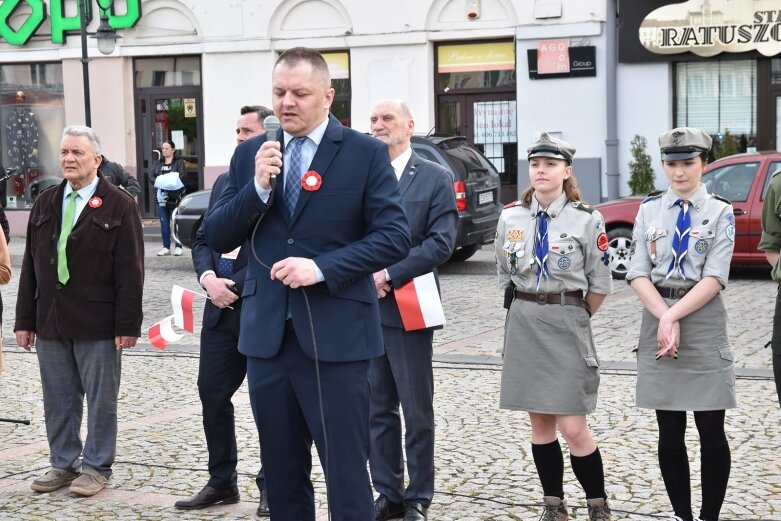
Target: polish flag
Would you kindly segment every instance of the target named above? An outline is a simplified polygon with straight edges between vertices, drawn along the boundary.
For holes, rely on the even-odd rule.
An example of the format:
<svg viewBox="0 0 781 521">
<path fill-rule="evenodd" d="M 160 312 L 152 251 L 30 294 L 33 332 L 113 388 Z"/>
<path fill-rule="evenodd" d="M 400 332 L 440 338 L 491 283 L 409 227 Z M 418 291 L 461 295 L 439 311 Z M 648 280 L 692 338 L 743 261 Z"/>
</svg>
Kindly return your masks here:
<svg viewBox="0 0 781 521">
<path fill-rule="evenodd" d="M 161 350 L 165 349 L 169 344 L 177 341 L 184 336 L 174 332 L 171 320 L 175 316 L 171 315 L 151 326 L 148 331 L 148 337 L 151 344 L 155 347 Z"/>
<path fill-rule="evenodd" d="M 174 324 L 180 328 L 194 334 L 194 325 L 193 302 L 196 294 L 194 292 L 177 285 L 172 286 L 171 300 L 174 316 Z"/>
<path fill-rule="evenodd" d="M 441 300 L 433 272 L 415 278 L 403 286 L 394 289 L 394 293 L 405 330 L 411 331 L 443 325 L 446 323 Z"/>
</svg>

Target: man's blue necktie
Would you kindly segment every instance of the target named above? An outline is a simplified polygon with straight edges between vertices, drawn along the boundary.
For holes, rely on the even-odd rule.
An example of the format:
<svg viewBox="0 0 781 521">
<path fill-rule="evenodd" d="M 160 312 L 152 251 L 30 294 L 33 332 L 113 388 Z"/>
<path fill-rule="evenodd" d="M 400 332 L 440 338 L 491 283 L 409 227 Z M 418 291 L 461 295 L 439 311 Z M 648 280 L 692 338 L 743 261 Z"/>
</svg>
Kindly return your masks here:
<svg viewBox="0 0 781 521">
<path fill-rule="evenodd" d="M 537 215 L 537 227 L 534 246 L 535 258 L 537 266 L 537 290 L 539 290 L 540 284 L 543 277 L 549 278 L 549 271 L 546 263 L 549 251 L 548 232 L 548 214 L 544 211 L 540 211 Z"/>
<path fill-rule="evenodd" d="M 284 196 L 285 202 L 290 214 L 293 215 L 301 189 L 301 179 L 303 172 L 301 152 L 301 148 L 306 137 L 294 137 L 288 144 L 290 155 L 289 163 L 285 168 L 285 177 Z"/>
<path fill-rule="evenodd" d="M 690 201 L 679 199 L 674 204 L 681 207 L 677 220 L 675 233 L 673 237 L 672 247 L 673 251 L 673 258 L 668 268 L 668 272 L 665 279 L 668 279 L 674 272 L 678 273 L 679 277 L 685 279 L 684 260 L 687 254 L 688 249 L 688 245 L 691 229 L 691 216 L 689 212 Z"/>
</svg>

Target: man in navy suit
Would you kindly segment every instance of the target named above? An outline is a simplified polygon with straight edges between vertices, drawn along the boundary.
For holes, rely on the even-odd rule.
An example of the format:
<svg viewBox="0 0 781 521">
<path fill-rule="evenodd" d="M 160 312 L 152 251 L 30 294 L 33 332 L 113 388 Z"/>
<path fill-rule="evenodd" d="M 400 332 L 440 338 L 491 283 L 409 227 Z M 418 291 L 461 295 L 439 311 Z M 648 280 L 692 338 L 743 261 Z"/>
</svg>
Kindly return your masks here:
<svg viewBox="0 0 781 521">
<path fill-rule="evenodd" d="M 239 502 L 240 496 L 237 485 L 237 446 L 235 432 L 234 408 L 231 399 L 242 383 L 246 374 L 246 357 L 238 351 L 240 301 L 238 296 L 243 286 L 247 262 L 247 251 L 239 249 L 223 255 L 213 250 L 206 244 L 205 230 L 203 224 L 198 231 L 192 247 L 193 262 L 198 280 L 209 296 L 204 309 L 198 379 L 198 387 L 203 410 L 203 421 L 209 459 L 210 480 L 204 488 L 190 499 L 177 501 L 174 507 L 185 510 L 201 509 L 218 503 L 229 504 Z M 236 130 L 237 144 L 265 132 L 262 124 L 263 118 L 274 113 L 270 109 L 260 106 L 243 106 Z M 269 515 L 262 466 L 255 479 L 261 497 L 257 511 L 258 516 Z M 216 181 L 212 189 L 209 204 L 210 209 L 224 188 L 228 173 L 223 173 Z"/>
<path fill-rule="evenodd" d="M 334 95 L 326 62 L 318 52 L 305 48 L 293 48 L 281 54 L 273 70 L 273 107 L 284 131 L 283 142 L 267 141 L 263 136 L 252 138 L 236 147 L 226 187 L 206 221 L 207 243 L 217 251 L 228 252 L 240 245 L 251 252 L 243 291 L 239 350 L 246 355 L 250 398 L 263 445 L 262 453 L 271 517 L 276 520 L 314 521 L 314 494 L 311 478 L 311 444 L 314 439 L 325 473 L 330 513 L 334 519 L 364 521 L 374 516 L 367 466 L 369 443 L 369 360 L 383 353 L 379 311 L 371 274 L 404 258 L 409 250 L 409 231 L 386 146 L 373 138 L 342 126 L 329 112 Z"/>
<path fill-rule="evenodd" d="M 442 166 L 421 158 L 412 150 L 410 139 L 414 131 L 414 117 L 408 104 L 400 100 L 385 100 L 376 104 L 371 115 L 372 135 L 387 145 L 396 175 L 411 235 L 411 250 L 406 258 L 373 274 L 380 307 L 385 354 L 370 361 L 370 434 L 371 438 L 370 463 L 372 482 L 379 495 L 375 503 L 375 520 L 402 518 L 406 521 L 426 520 L 434 489 L 434 428 L 432 355 L 433 328 L 410 331 L 404 329 L 392 287 L 400 287 L 416 277 L 433 271 L 451 255 L 454 245 L 458 217 L 451 175 Z M 404 459 L 399 404 L 403 411 L 405 423 L 405 448 L 409 480 L 408 486 L 404 488 Z"/>
</svg>

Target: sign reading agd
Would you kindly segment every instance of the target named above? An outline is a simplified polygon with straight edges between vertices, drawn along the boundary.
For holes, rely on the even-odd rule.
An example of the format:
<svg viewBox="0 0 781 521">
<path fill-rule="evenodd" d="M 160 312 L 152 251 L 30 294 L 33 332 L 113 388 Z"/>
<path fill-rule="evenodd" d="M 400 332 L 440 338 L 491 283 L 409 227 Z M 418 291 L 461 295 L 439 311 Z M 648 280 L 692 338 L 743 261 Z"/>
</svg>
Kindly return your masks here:
<svg viewBox="0 0 781 521">
<path fill-rule="evenodd" d="M 537 75 L 550 74 L 565 74 L 570 72 L 569 39 L 558 39 L 554 40 L 541 40 L 538 42 L 537 55 Z"/>
<path fill-rule="evenodd" d="M 46 3 L 42 0 L 1 0 L 0 5 L 0 38 L 11 45 L 20 46 L 26 45 L 41 27 L 47 18 Z M 49 0 L 49 13 L 51 29 L 51 39 L 53 43 L 63 44 L 68 32 L 80 31 L 80 16 L 77 8 L 75 14 L 66 17 L 65 10 L 66 3 L 76 5 L 78 0 Z M 99 9 L 108 15 L 110 25 L 115 29 L 125 29 L 134 27 L 141 17 L 141 0 L 125 0 L 126 7 L 124 14 L 115 13 L 113 5 L 109 11 L 106 1 L 96 0 Z M 30 7 L 30 12 L 19 26 L 18 22 L 11 25 L 11 19 L 15 14 L 18 8 L 25 3 Z M 86 8 L 86 20 L 88 24 L 92 18 L 92 0 L 85 0 Z"/>
</svg>

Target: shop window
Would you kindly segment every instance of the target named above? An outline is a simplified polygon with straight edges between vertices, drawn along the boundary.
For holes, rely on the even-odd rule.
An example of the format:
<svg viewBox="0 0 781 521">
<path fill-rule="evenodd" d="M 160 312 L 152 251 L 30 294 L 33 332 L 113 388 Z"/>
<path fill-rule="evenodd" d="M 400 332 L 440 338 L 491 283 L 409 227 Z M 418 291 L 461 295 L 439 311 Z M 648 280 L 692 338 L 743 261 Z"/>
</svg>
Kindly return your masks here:
<svg viewBox="0 0 781 521">
<path fill-rule="evenodd" d="M 676 63 L 675 68 L 675 116 L 676 126 L 687 126 L 702 129 L 714 137 L 714 151 L 719 158 L 719 150 L 739 152 L 745 152 L 748 147 L 756 147 L 757 127 L 757 69 L 755 60 L 719 61 Z"/>
<path fill-rule="evenodd" d="M 771 61 L 771 85 L 781 85 L 781 58 L 773 58 Z"/>
<path fill-rule="evenodd" d="M 134 63 L 134 75 L 136 88 L 141 88 L 165 86 L 196 86 L 201 84 L 201 77 L 200 58 L 196 56 L 173 56 L 158 58 L 135 58 Z"/>
<path fill-rule="evenodd" d="M 516 85 L 515 68 L 515 54 L 514 41 L 501 41 L 499 42 L 490 42 L 438 45 L 437 50 L 437 87 L 439 92 L 448 92 L 452 90 L 498 88 L 514 90 Z"/>
<path fill-rule="evenodd" d="M 38 194 L 44 189 L 60 183 L 62 179 L 59 164 L 59 145 L 65 122 L 64 112 L 62 67 L 60 63 L 0 65 L 0 146 L 3 177 L 6 168 L 15 170 L 0 183 L 0 204 L 7 209 L 21 209 L 30 208 Z"/>
<path fill-rule="evenodd" d="M 331 108 L 331 112 L 344 126 L 351 127 L 351 88 L 349 58 L 349 53 L 345 51 L 331 52 L 320 52 L 328 65 L 331 81 L 331 85 L 335 91 L 335 95 Z"/>
</svg>

